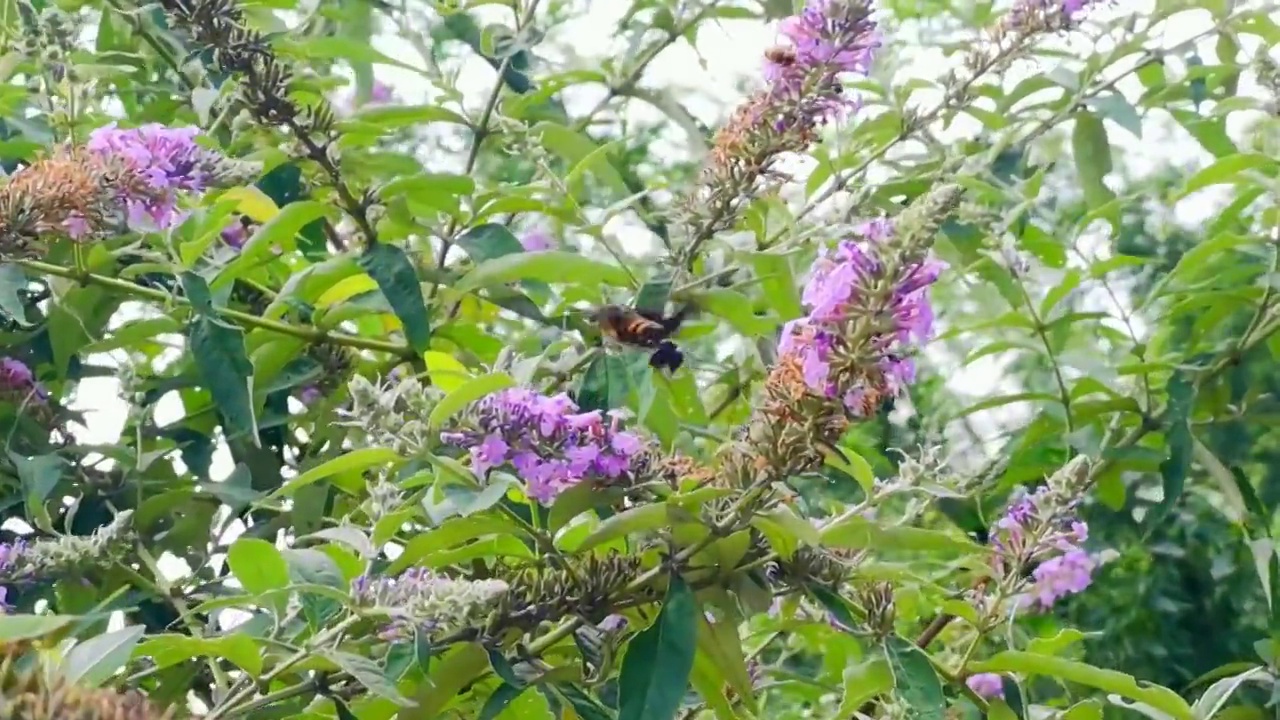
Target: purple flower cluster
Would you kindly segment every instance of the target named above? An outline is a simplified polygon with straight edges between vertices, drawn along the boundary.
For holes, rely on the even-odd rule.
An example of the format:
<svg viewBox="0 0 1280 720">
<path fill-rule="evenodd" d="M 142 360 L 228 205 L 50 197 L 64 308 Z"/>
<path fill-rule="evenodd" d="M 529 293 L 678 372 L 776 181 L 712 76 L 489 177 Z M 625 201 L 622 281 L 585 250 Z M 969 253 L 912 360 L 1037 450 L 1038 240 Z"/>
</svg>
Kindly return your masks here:
<svg viewBox="0 0 1280 720">
<path fill-rule="evenodd" d="M 0 396 L 12 402 L 25 402 L 43 405 L 48 401 L 48 393 L 35 378 L 29 367 L 21 361 L 14 358 L 5 357 L 0 359 Z M 3 546 L 0 546 L 0 570 L 4 567 L 4 556 Z"/>
<path fill-rule="evenodd" d="M 220 156 L 194 143 L 200 131 L 195 127 L 170 128 L 154 123 L 131 129 L 121 129 L 112 124 L 93 130 L 85 147 L 89 152 L 118 159 L 140 178 L 144 192 L 127 192 L 123 198 L 130 226 L 144 226 L 148 221 L 161 230 L 180 222 L 181 216 L 177 209 L 178 192 L 201 192 L 208 188 L 213 180 L 212 173 L 220 161 Z"/>
<path fill-rule="evenodd" d="M 965 682 L 969 689 L 979 696 L 986 699 L 1004 698 L 1003 679 L 998 673 L 976 673 L 966 678 Z"/>
<path fill-rule="evenodd" d="M 643 444 L 640 436 L 620 430 L 620 418 L 611 411 L 609 421 L 600 411 L 582 412 L 567 395 L 545 396 L 528 389 L 514 388 L 491 395 L 476 403 L 471 414 L 472 429 L 441 433 L 443 443 L 468 449 L 473 471 L 482 476 L 492 468 L 509 464 L 525 482 L 529 496 L 544 504 L 550 503 L 560 492 L 586 481 L 607 482 L 621 478 L 630 472 L 634 461 L 642 454 Z"/>
<path fill-rule="evenodd" d="M 856 98 L 844 94 L 838 77 L 843 73 L 867 74 L 880 41 L 867 0 L 809 0 L 800 14 L 783 20 L 779 29 L 790 45 L 772 50 L 766 54 L 764 75 L 770 86 L 770 94 L 776 99 L 787 99 L 797 102 L 804 110 L 796 120 L 820 124 L 856 106 Z"/>
<path fill-rule="evenodd" d="M 914 361 L 904 355 L 913 345 L 928 341 L 933 331 L 934 317 L 927 292 L 946 265 L 933 258 L 903 264 L 893 261 L 888 250 L 895 228 L 890 220 L 878 219 L 862 224 L 855 239 L 842 241 L 833 252 L 822 252 L 804 289 L 802 300 L 810 309 L 808 316 L 787 323 L 778 349 L 783 355 L 798 358 L 806 387 L 813 393 L 831 397 L 841 396 L 847 408 L 856 414 L 864 412 L 867 386 L 845 386 L 833 377 L 831 364 L 839 342 L 850 334 L 851 324 L 871 322 L 871 347 L 879 372 L 876 393 L 894 395 L 915 379 Z"/>
<path fill-rule="evenodd" d="M 1033 567 L 1030 586 L 1025 589 L 1024 605 L 1048 610 L 1061 598 L 1081 592 L 1090 585 L 1096 562 L 1081 546 L 1088 538 L 1088 526 L 1076 517 L 1071 507 L 1060 508 L 1048 486 L 1033 493 L 1025 494 L 1010 505 L 1001 519 L 997 521 L 992 537 L 997 569 L 1007 576 L 1021 578 L 1023 568 Z"/>
</svg>

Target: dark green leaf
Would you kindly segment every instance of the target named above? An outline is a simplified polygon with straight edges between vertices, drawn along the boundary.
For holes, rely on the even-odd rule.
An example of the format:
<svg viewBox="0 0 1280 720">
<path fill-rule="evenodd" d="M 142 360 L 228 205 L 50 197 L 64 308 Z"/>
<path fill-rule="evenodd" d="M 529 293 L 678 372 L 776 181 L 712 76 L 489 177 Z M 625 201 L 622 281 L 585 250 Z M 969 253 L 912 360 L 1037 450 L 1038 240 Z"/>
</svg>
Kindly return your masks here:
<svg viewBox="0 0 1280 720">
<path fill-rule="evenodd" d="M 1150 532 L 1166 517 L 1181 497 L 1191 465 L 1193 453 L 1193 441 L 1189 423 L 1196 388 L 1185 372 L 1177 372 L 1167 381 L 1166 390 L 1169 399 L 1166 412 L 1167 428 L 1165 435 L 1168 452 L 1167 459 L 1160 464 L 1163 492 L 1162 501 L 1150 510 L 1144 523 Z"/>
<path fill-rule="evenodd" d="M 9 457 L 15 468 L 21 484 L 29 518 L 36 520 L 38 524 L 47 528 L 49 523 L 48 515 L 44 507 L 45 502 L 58 483 L 67 464 L 60 456 L 52 454 L 27 458 L 10 451 Z"/>
<path fill-rule="evenodd" d="M 223 417 L 228 438 L 257 437 L 256 419 L 253 401 L 253 367 L 246 354 L 243 332 L 238 328 L 227 324 L 218 319 L 214 312 L 212 296 L 205 281 L 195 273 L 185 272 L 180 279 L 195 312 L 187 330 L 190 349 L 202 383 L 207 387 Z"/>
<path fill-rule="evenodd" d="M 927 656 L 913 643 L 895 635 L 888 638 L 885 643 L 885 651 L 894 677 L 896 691 L 910 717 L 922 720 L 942 720 L 945 716 L 946 702 L 941 681 Z"/>
<path fill-rule="evenodd" d="M 471 228 L 456 239 L 455 244 L 462 248 L 473 262 L 477 263 L 511 254 L 523 253 L 524 249 L 520 242 L 505 226 L 495 223 L 488 223 Z"/>
<path fill-rule="evenodd" d="M 64 675 L 68 681 L 91 687 L 98 687 L 127 663 L 146 629 L 143 625 L 135 625 L 97 636 L 77 645 L 66 655 L 62 666 Z"/>
<path fill-rule="evenodd" d="M 516 686 L 503 682 L 490 696 L 483 706 L 479 715 L 479 720 L 492 720 L 504 711 L 527 689 L 523 686 Z"/>
<path fill-rule="evenodd" d="M 600 353 L 589 364 L 583 376 L 576 400 L 582 411 L 607 410 L 624 406 L 631 393 L 631 374 L 625 360 L 617 356 Z"/>
<path fill-rule="evenodd" d="M 676 716 L 688 687 L 695 657 L 699 608 L 692 591 L 680 577 L 673 575 L 663 606 L 654 624 L 635 637 L 630 643 L 623 661 L 619 681 L 619 720 L 671 720 Z"/>
<path fill-rule="evenodd" d="M 381 243 L 371 246 L 360 258 L 359 263 L 362 269 L 373 278 L 404 327 L 405 335 L 411 347 L 420 352 L 425 352 L 429 345 L 431 332 L 425 301 L 416 271 L 404 251 L 397 247 Z"/>
<path fill-rule="evenodd" d="M 385 698 L 402 707 L 409 707 L 415 705 L 412 701 L 400 694 L 394 683 L 389 680 L 375 662 L 363 656 L 334 650 L 323 651 L 323 656 L 331 660 L 354 678 L 363 686 L 375 695 Z"/>
<path fill-rule="evenodd" d="M 1111 150 L 1104 122 L 1090 111 L 1082 110 L 1075 114 L 1075 126 L 1072 137 L 1072 143 L 1074 158 L 1086 198 L 1095 207 L 1104 205 L 1114 199 L 1114 194 L 1104 183 L 1105 176 L 1112 171 Z"/>
</svg>

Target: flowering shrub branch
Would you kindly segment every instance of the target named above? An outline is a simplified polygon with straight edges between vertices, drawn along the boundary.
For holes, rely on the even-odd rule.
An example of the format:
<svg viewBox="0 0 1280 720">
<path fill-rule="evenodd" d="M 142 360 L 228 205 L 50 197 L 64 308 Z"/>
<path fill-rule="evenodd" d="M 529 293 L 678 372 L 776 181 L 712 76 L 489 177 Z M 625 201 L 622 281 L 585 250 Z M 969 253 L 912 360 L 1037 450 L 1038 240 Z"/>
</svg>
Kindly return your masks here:
<svg viewBox="0 0 1280 720">
<path fill-rule="evenodd" d="M 1270 447 L 1255 421 L 1275 391 L 1255 376 L 1276 351 L 1275 228 L 1266 140 L 1227 137 L 1222 114 L 1271 106 L 1238 94 L 1240 38 L 1269 35 L 1256 10 L 1217 11 L 1188 45 L 1218 34 L 1217 65 L 1152 73 L 1170 8 L 1112 23 L 1100 2 L 1023 0 L 985 16 L 958 68 L 938 71 L 942 100 L 926 112 L 904 109 L 920 81 L 888 83 L 892 125 L 872 113 L 879 71 L 915 25 L 870 0 L 809 0 L 779 23 L 758 84 L 720 127 L 698 177 L 682 182 L 694 163 L 658 150 L 670 123 L 631 112 L 630 98 L 669 107 L 645 71 L 672 46 L 757 11 L 744 2 L 640 3 L 618 22 L 633 49 L 594 68 L 542 46 L 578 14 L 568 0 L 525 0 L 482 12 L 438 4 L 343 3 L 300 19 L 228 0 L 162 0 L 157 14 L 120 6 L 109 16 L 21 6 L 26 35 L 0 88 L 0 278 L 0 429 L 7 433 L 0 474 L 11 501 L 0 508 L 0 705 L 26 718 L 307 718 L 566 717 L 656 720 L 727 718 L 1094 717 L 1109 702 L 1179 720 L 1213 720 L 1227 700 L 1251 702 L 1246 680 L 1280 677 L 1267 653 L 1199 697 L 1146 683 L 1088 638 L 1110 619 L 1079 611 L 1108 604 L 1146 541 L 1207 496 L 1234 525 L 1213 572 L 1245 549 L 1265 591 L 1241 617 L 1266 628 L 1279 560 L 1267 529 L 1274 524 L 1242 444 Z M 1139 135 L 1159 108 L 1221 159 L 1168 187 L 1113 168 L 1112 124 Z M 1166 201 L 1213 185 L 1230 187 L 1232 201 L 1179 256 L 1130 254 Z M 1050 35 L 1071 36 L 1093 17 L 1128 50 L 1078 61 L 1035 56 Z M 786 166 L 820 147 L 832 174 L 792 204 Z M 935 125 L 966 109 L 984 125 L 981 142 L 933 143 Z M 840 210 L 849 224 L 799 223 L 856 177 L 866 181 Z M 337 84 L 335 57 L 361 78 L 346 108 L 315 99 Z M 423 64 L 381 54 L 381 25 L 412 38 Z M 105 428 L 96 380 L 119 384 L 122 430 Z M 1004 89 L 1014 63 L 1059 63 L 1051 77 Z M 472 95 L 457 80 L 476 57 L 498 77 Z M 954 370 L 1014 354 L 978 389 Z M 885 162 L 886 178 L 863 177 L 904 141 L 920 137 L 922 154 Z M 386 64 L 409 71 L 422 87 L 393 87 L 373 73 Z M 628 246 L 647 227 L 663 242 L 659 261 Z M 1274 95 L 1274 67 L 1257 61 L 1257 87 Z M 85 63 L 85 55 L 139 63 L 133 71 Z M 653 351 L 674 351 L 684 364 L 654 362 Z M 1071 164 L 1051 139 L 1069 132 Z M 605 85 L 604 95 L 577 96 L 577 85 Z M 617 100 L 616 124 L 594 121 Z M 280 158 L 270 170 L 238 156 Z M 99 23 L 91 54 L 82 25 Z M 1097 311 L 1099 288 L 1118 309 Z M 995 167 L 1016 149 L 1019 169 Z M 1228 422 L 1237 445 L 1214 436 Z"/>
</svg>

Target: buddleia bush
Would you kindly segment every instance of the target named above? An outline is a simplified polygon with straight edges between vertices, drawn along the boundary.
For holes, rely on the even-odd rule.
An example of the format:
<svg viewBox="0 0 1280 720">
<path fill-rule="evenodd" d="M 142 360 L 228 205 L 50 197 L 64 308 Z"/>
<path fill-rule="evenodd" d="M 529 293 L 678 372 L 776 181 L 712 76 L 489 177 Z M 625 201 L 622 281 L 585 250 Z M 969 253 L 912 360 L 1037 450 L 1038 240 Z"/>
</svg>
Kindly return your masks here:
<svg viewBox="0 0 1280 720">
<path fill-rule="evenodd" d="M 7 718 L 617 718 L 1094 718 L 1129 715 L 1191 720 L 1262 714 L 1274 687 L 1277 561 L 1268 470 L 1277 334 L 1277 24 L 1268 3 L 1018 0 L 1012 3 L 775 2 L 455 3 L 19 0 L 0 5 L 0 307 L 3 522 L 0 538 L 0 716 Z M 713 52 L 752 67 L 734 103 L 653 78 L 659 57 L 703 59 L 709 32 L 730 39 Z M 619 35 L 604 58 L 582 55 L 582 21 Z M 1195 157 L 1160 160 L 1174 145 Z"/>
</svg>

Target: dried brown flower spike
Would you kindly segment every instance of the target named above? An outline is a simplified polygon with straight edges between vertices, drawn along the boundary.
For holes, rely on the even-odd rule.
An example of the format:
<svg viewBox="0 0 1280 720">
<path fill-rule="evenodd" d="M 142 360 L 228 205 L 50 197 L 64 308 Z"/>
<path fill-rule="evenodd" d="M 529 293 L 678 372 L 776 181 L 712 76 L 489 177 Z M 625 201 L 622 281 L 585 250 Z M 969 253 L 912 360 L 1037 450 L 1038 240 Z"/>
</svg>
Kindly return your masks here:
<svg viewBox="0 0 1280 720">
<path fill-rule="evenodd" d="M 29 657 L 24 657 L 27 646 L 19 644 L 6 646 L 0 665 L 0 718 L 7 720 L 168 720 L 175 715 L 172 709 L 161 711 L 150 703 L 140 692 L 132 691 L 121 693 L 113 690 L 82 687 L 68 682 L 59 676 L 51 677 L 36 663 L 31 663 Z"/>
</svg>

